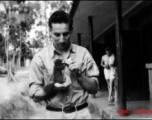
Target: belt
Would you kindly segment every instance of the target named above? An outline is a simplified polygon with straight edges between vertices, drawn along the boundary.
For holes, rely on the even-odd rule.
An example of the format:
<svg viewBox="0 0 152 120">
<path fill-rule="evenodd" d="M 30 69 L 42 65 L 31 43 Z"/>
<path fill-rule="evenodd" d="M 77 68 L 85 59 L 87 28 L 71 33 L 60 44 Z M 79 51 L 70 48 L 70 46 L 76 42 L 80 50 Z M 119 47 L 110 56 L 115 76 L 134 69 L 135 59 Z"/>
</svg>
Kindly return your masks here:
<svg viewBox="0 0 152 120">
<path fill-rule="evenodd" d="M 73 112 L 77 110 L 78 111 L 88 106 L 88 102 L 87 104 L 86 102 L 82 104 L 77 106 L 68 106 L 61 108 L 57 108 L 49 106 L 46 107 L 47 110 L 54 111 L 58 111 L 58 112 L 63 110 L 65 113 L 69 113 Z"/>
</svg>

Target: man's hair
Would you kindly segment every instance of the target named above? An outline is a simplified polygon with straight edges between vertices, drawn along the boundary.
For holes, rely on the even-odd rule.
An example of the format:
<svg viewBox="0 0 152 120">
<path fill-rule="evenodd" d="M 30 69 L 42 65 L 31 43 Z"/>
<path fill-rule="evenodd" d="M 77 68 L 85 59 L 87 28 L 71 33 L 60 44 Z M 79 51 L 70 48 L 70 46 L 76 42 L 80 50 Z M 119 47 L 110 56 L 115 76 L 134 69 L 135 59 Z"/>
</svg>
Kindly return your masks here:
<svg viewBox="0 0 152 120">
<path fill-rule="evenodd" d="M 106 51 L 107 51 L 111 52 L 111 48 L 110 47 L 106 47 L 105 50 Z"/>
<path fill-rule="evenodd" d="M 64 23 L 69 24 L 69 29 L 72 30 L 73 28 L 73 20 L 71 19 L 69 14 L 62 10 L 57 10 L 59 11 L 56 11 L 50 16 L 48 24 L 50 29 L 52 29 L 52 23 Z"/>
</svg>

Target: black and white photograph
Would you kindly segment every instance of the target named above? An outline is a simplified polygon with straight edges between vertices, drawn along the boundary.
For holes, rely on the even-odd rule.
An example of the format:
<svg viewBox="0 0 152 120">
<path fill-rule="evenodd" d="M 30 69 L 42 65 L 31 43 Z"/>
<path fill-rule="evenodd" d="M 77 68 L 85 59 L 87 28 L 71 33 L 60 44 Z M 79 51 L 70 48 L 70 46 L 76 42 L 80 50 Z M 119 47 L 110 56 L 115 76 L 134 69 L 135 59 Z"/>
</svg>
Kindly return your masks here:
<svg viewBox="0 0 152 120">
<path fill-rule="evenodd" d="M 0 119 L 152 119 L 152 1 L 136 0 L 91 0 L 85 1 L 81 0 L 39 1 L 25 1 L 27 0 L 15 1 L 0 1 Z"/>
</svg>

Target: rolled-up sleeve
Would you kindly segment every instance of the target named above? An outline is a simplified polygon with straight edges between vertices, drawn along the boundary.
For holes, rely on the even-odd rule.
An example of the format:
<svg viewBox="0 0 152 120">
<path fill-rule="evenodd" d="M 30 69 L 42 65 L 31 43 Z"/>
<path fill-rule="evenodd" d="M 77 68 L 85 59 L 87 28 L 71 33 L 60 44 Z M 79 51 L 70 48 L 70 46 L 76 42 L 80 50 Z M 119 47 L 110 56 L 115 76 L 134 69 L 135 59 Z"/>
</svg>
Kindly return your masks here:
<svg viewBox="0 0 152 120">
<path fill-rule="evenodd" d="M 94 60 L 90 54 L 87 49 L 86 49 L 84 57 L 86 66 L 86 70 L 85 73 L 86 71 L 86 76 L 90 77 L 94 79 L 98 85 L 99 86 L 98 78 L 99 74 L 99 71 L 97 66 Z"/>
<path fill-rule="evenodd" d="M 30 79 L 29 86 L 29 95 L 32 99 L 34 95 L 38 90 L 42 89 L 43 85 L 44 85 L 43 74 L 41 67 L 43 66 L 43 63 L 40 57 L 41 56 L 36 55 L 36 57 L 35 55 L 32 61 L 30 66 L 29 79 Z"/>
</svg>

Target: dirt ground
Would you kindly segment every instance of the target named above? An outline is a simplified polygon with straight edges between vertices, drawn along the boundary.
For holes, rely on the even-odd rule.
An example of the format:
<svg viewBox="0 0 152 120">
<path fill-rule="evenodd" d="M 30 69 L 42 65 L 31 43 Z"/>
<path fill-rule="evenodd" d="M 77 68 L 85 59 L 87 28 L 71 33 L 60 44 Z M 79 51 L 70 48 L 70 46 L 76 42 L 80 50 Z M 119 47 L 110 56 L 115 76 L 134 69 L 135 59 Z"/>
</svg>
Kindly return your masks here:
<svg viewBox="0 0 152 120">
<path fill-rule="evenodd" d="M 22 68 L 16 72 L 15 77 L 17 80 L 17 82 L 15 82 L 8 80 L 7 75 L 1 75 L 0 78 L 0 118 L 3 119 L 22 119 L 20 118 L 29 119 L 36 119 L 34 118 L 41 119 L 47 119 L 47 117 L 45 114 L 46 112 L 44 104 L 37 104 L 32 101 L 28 96 L 28 87 L 29 73 L 28 68 Z M 93 101 L 89 100 L 89 109 L 92 115 L 92 119 L 110 118 L 111 116 L 103 109 L 98 107 L 98 105 Z"/>
<path fill-rule="evenodd" d="M 42 104 L 36 104 L 28 98 L 28 86 L 27 81 L 29 76 L 28 73 L 28 68 L 24 68 L 17 71 L 17 72 L 15 76 L 17 78 L 18 82 L 12 82 L 8 81 L 7 76 L 8 75 L 0 75 L 0 119 L 22 119 L 20 118 L 30 119 L 34 118 L 41 119 L 47 119 L 47 117 L 45 114 L 45 106 Z M 110 118 L 117 119 L 134 119 L 132 118 L 139 119 L 143 119 L 145 118 L 150 119 L 152 118 L 152 114 L 138 114 L 136 113 L 132 114 L 131 111 L 133 110 L 137 110 L 141 109 L 146 110 L 151 110 L 152 106 L 152 102 L 150 100 L 144 101 L 127 101 L 127 109 L 128 109 L 130 113 L 126 116 L 122 116 L 118 114 L 116 108 L 115 103 L 109 104 L 107 100 L 108 98 L 108 92 L 105 90 L 101 90 L 96 94 L 96 98 L 92 98 L 90 95 L 88 102 L 89 102 L 89 107 L 90 111 L 92 114 L 92 118 L 95 119 L 107 118 L 112 119 Z"/>
</svg>

